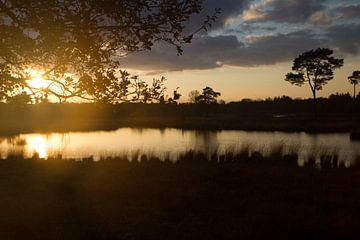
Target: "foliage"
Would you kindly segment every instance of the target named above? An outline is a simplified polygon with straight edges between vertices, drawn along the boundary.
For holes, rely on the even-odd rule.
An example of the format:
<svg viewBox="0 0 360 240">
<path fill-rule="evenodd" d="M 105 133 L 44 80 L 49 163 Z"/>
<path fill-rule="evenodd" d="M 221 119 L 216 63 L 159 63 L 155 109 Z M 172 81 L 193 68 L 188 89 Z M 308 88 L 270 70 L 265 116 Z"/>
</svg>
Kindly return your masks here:
<svg viewBox="0 0 360 240">
<path fill-rule="evenodd" d="M 196 98 L 198 98 L 200 94 L 201 93 L 197 90 L 193 90 L 189 92 L 188 97 L 188 101 L 191 103 L 196 103 Z"/>
<path fill-rule="evenodd" d="M 356 85 L 358 85 L 360 81 L 360 71 L 354 71 L 351 76 L 348 77 L 348 79 L 351 85 L 352 84 L 354 86 L 354 90 L 353 97 L 356 98 Z"/>
<path fill-rule="evenodd" d="M 178 91 L 178 88 L 176 88 L 173 92 L 173 97 L 168 99 L 168 102 L 171 103 L 176 104 L 179 99 L 180 99 L 181 95 Z"/>
<path fill-rule="evenodd" d="M 293 99 L 291 97 L 284 95 L 282 96 L 274 97 L 274 99 L 272 100 L 277 101 L 290 101 Z"/>
<path fill-rule="evenodd" d="M 311 89 L 314 99 L 316 99 L 316 92 L 322 89 L 329 81 L 333 79 L 334 70 L 343 66 L 343 59 L 333 58 L 333 50 L 325 48 L 319 48 L 301 54 L 294 60 L 292 69 L 295 73 L 292 72 L 287 74 L 286 75 L 285 81 L 287 81 L 294 85 L 301 86 L 305 83 L 308 83 Z"/>
<path fill-rule="evenodd" d="M 222 99 L 221 99 L 217 101 L 217 103 L 222 105 L 226 104 L 226 101 Z"/>
<path fill-rule="evenodd" d="M 0 101 L 4 101 L 25 91 L 34 98 L 46 98 L 50 95 L 55 96 L 61 101 L 65 101 L 71 98 L 80 98 L 93 101 L 117 102 L 121 100 L 128 101 L 128 97 L 133 92 L 135 96 L 130 99 L 145 102 L 163 96 L 162 80 L 154 80 L 152 84 L 148 84 L 120 70 L 119 59 L 135 51 L 150 50 L 156 42 L 163 41 L 174 46 L 178 54 L 182 54 L 182 45 L 190 43 L 194 33 L 208 28 L 215 19 L 216 15 L 207 17 L 203 24 L 192 32 L 184 26 L 191 16 L 200 12 L 202 8 L 202 0 L 136 0 L 132 1 L 116 0 L 69 0 L 65 1 L 53 0 L 26 1 L 21 0 L 6 0 L 0 2 L 0 33 L 2 37 L 2 44 L 0 48 Z M 36 89 L 28 83 L 32 78 L 29 69 L 40 71 L 43 79 L 49 80 L 49 86 Z M 130 86 L 137 90 L 125 91 Z"/>
<path fill-rule="evenodd" d="M 210 87 L 205 87 L 202 92 L 199 96 L 195 98 L 195 102 L 197 103 L 206 104 L 213 104 L 217 102 L 217 98 L 221 95 L 220 92 L 216 92 Z"/>
<path fill-rule="evenodd" d="M 12 104 L 19 105 L 27 104 L 31 102 L 31 98 L 30 97 L 27 93 L 23 92 L 19 94 L 8 99 L 8 103 Z"/>
<path fill-rule="evenodd" d="M 329 100 L 331 101 L 344 102 L 349 102 L 351 99 L 351 95 L 348 93 L 334 93 L 336 94 L 332 94 L 329 96 Z"/>
</svg>

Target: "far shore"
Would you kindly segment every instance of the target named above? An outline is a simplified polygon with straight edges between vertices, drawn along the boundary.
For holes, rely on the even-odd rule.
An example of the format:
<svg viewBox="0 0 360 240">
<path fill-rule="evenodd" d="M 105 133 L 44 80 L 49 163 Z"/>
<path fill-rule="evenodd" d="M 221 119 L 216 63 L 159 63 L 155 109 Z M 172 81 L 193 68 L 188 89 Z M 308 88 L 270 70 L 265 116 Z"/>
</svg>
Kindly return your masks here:
<svg viewBox="0 0 360 240">
<path fill-rule="evenodd" d="M 351 133 L 359 131 L 360 113 L 358 109 L 359 103 L 353 103 L 341 105 L 325 102 L 318 106 L 318 112 L 314 115 L 312 102 L 303 101 L 300 102 L 293 101 L 288 103 L 261 102 L 220 104 L 210 105 L 184 104 L 173 105 L 151 104 L 129 104 L 111 105 L 89 104 L 47 104 L 16 106 L 4 104 L 0 106 L 1 117 L 0 122 L 0 135 L 13 135 L 22 133 L 83 131 L 114 130 L 121 128 L 173 128 L 193 130 L 231 130 L 264 131 L 302 132 L 315 133 Z"/>
<path fill-rule="evenodd" d="M 110 119 L 77 120 L 77 122 L 57 121 L 41 122 L 41 124 L 34 123 L 26 124 L 15 121 L 9 124 L 1 124 L 0 129 L 1 136 L 30 133 L 70 132 L 106 131 L 113 131 L 122 128 L 174 128 L 188 130 L 207 130 L 211 131 L 232 130 L 255 131 L 303 132 L 310 133 L 351 133 L 356 127 L 356 121 L 343 120 L 318 122 L 289 119 L 275 120 L 277 119 L 251 120 L 227 120 L 199 118 L 181 119 L 161 119 L 157 118 L 137 119 L 128 118 L 126 119 L 119 119 L 115 121 Z"/>
</svg>

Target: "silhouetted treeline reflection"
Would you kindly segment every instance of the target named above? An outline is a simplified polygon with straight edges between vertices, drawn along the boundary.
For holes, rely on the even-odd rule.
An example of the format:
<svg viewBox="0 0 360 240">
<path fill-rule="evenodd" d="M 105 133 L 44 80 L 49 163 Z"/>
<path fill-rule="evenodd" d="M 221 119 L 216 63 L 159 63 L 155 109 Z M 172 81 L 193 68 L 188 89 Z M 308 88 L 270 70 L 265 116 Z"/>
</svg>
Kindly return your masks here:
<svg viewBox="0 0 360 240">
<path fill-rule="evenodd" d="M 246 100 L 224 104 L 119 104 L 115 105 L 93 104 L 52 104 L 22 105 L 0 104 L 0 110 L 3 116 L 0 120 L 0 132 L 5 134 L 40 131 L 56 131 L 108 129 L 115 129 L 119 127 L 151 127 L 160 128 L 169 127 L 199 129 L 229 129 L 262 130 L 269 131 L 273 130 L 290 131 L 340 132 L 349 131 L 359 128 L 358 124 L 360 117 L 360 98 L 353 99 L 347 94 L 337 94 L 326 98 L 317 98 L 316 117 L 314 117 L 314 107 L 313 100 L 292 99 L 288 97 L 282 97 L 260 101 Z"/>
</svg>

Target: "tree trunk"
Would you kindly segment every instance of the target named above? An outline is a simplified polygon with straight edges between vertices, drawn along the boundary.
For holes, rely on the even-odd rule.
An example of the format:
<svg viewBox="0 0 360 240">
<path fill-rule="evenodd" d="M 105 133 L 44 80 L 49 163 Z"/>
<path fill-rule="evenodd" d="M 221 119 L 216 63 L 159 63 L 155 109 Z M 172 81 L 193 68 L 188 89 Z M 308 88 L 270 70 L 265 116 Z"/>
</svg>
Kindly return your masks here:
<svg viewBox="0 0 360 240">
<path fill-rule="evenodd" d="M 356 96 L 356 84 L 354 84 L 354 95 L 353 97 L 355 100 Z"/>
<path fill-rule="evenodd" d="M 317 118 L 317 107 L 316 94 L 316 90 L 313 90 L 313 106 L 314 116 L 314 120 L 318 119 Z"/>
</svg>

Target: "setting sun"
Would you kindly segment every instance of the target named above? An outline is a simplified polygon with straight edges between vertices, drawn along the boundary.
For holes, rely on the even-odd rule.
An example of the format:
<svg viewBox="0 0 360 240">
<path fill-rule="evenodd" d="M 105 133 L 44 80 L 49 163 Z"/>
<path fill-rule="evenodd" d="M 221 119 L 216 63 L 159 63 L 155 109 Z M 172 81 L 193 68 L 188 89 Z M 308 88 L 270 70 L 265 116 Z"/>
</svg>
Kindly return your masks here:
<svg viewBox="0 0 360 240">
<path fill-rule="evenodd" d="M 27 82 L 30 87 L 39 89 L 48 88 L 50 83 L 49 81 L 44 79 L 42 75 L 44 73 L 36 70 L 31 69 L 29 72 L 30 77 L 31 75 L 31 80 L 28 80 Z"/>
</svg>

